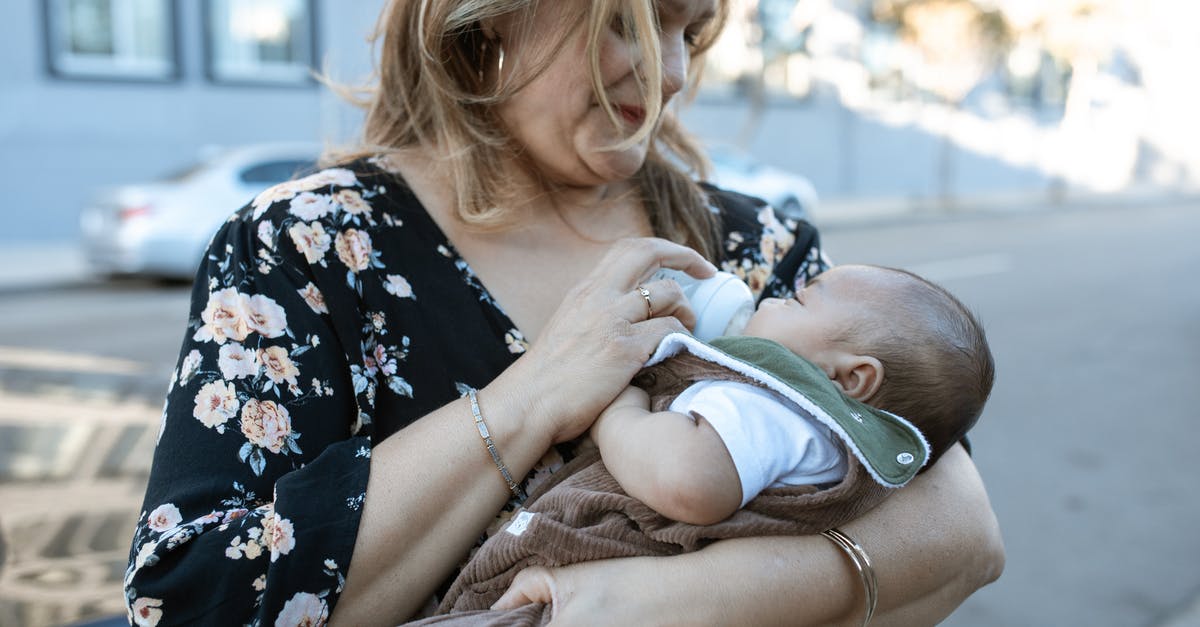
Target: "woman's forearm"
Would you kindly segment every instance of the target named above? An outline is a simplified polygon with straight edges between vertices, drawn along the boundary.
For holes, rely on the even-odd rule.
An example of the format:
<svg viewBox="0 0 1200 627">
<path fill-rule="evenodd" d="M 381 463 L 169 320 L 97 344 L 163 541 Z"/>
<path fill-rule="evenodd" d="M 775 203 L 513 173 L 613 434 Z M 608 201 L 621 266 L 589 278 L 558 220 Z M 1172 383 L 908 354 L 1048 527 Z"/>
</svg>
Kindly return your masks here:
<svg viewBox="0 0 1200 627">
<path fill-rule="evenodd" d="M 626 599 L 627 605 L 652 614 L 639 621 L 645 624 L 669 623 L 741 625 L 859 625 L 865 609 L 861 582 L 845 556 L 829 541 L 821 536 L 727 539 L 697 552 L 674 557 L 612 560 L 600 567 L 611 571 L 588 570 L 588 563 L 562 569 L 563 598 L 594 598 L 571 590 L 604 585 L 601 600 Z M 867 551 L 875 566 L 879 584 L 879 600 L 873 625 L 932 625 L 943 619 L 974 591 L 998 577 L 1003 567 L 1003 550 L 996 522 L 981 482 L 971 462 L 959 446 L 954 448 L 932 469 L 866 515 L 842 528 Z M 663 583 L 670 581 L 671 594 L 662 594 Z M 579 610 L 565 603 L 563 612 Z M 649 590 L 654 598 L 642 601 Z"/>
<path fill-rule="evenodd" d="M 844 530 L 858 541 L 875 561 L 880 583 L 879 606 L 872 625 L 908 625 L 935 624 L 950 614 L 973 592 L 997 579 L 1002 573 L 1005 561 L 1003 539 L 983 483 L 972 460 L 961 446 L 956 445 L 944 454 L 937 464 L 867 515 L 844 526 Z"/>
<path fill-rule="evenodd" d="M 346 586 L 332 617 L 335 624 L 357 625 L 396 624 L 417 612 L 494 518 L 510 494 L 475 426 L 468 399 L 460 399 L 426 416 L 374 447 L 371 453 L 371 473 Z M 529 408 L 520 395 L 509 393 L 501 380 L 478 393 L 482 412 L 503 460 L 514 477 L 522 477 L 549 448 L 551 441 L 520 418 Z"/>
</svg>

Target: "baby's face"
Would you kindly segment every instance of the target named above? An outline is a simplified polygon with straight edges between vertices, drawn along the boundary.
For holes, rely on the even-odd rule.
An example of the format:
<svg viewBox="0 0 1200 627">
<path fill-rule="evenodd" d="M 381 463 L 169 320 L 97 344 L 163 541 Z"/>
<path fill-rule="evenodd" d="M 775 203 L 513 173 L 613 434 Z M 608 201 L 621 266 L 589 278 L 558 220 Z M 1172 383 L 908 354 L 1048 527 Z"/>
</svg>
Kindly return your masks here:
<svg viewBox="0 0 1200 627">
<path fill-rule="evenodd" d="M 801 356 L 821 366 L 831 363 L 834 354 L 845 351 L 830 340 L 840 335 L 853 334 L 855 322 L 877 314 L 875 305 L 881 282 L 889 279 L 886 271 L 874 267 L 848 265 L 835 267 L 815 277 L 791 299 L 765 299 L 744 328 L 743 334 L 774 340 Z"/>
</svg>

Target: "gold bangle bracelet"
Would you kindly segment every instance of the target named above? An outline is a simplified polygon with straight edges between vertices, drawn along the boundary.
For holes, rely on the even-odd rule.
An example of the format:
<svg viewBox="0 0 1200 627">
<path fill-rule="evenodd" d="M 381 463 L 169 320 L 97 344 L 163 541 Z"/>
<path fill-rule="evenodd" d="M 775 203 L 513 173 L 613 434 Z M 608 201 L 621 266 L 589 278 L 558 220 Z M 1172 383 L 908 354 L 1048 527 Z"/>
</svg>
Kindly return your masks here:
<svg viewBox="0 0 1200 627">
<path fill-rule="evenodd" d="M 868 556 L 861 546 L 846 534 L 836 528 L 832 528 L 823 532 L 822 535 L 829 539 L 845 552 L 859 574 L 865 592 L 865 614 L 861 625 L 866 627 L 872 618 L 876 608 L 878 593 L 878 586 L 875 572 Z"/>
<path fill-rule="evenodd" d="M 514 479 L 504 463 L 498 451 L 482 416 L 478 402 L 476 389 L 469 389 L 468 394 L 475 425 L 500 474 L 515 497 L 522 502 L 527 498 L 520 486 Z"/>
</svg>

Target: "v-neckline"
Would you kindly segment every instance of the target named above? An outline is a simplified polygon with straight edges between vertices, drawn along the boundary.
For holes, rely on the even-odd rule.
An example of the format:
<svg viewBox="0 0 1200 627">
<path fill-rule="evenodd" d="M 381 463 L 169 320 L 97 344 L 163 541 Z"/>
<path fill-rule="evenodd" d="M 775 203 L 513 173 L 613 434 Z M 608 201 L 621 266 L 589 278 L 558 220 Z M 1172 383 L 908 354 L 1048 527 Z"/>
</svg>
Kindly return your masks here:
<svg viewBox="0 0 1200 627">
<path fill-rule="evenodd" d="M 381 173 L 391 177 L 399 184 L 403 192 L 418 210 L 414 212 L 436 236 L 440 243 L 447 251 L 448 257 L 461 272 L 469 276 L 474 285 L 468 282 L 467 287 L 478 290 L 486 302 L 490 304 L 501 318 L 505 326 L 519 334 L 527 342 L 532 341 L 512 319 L 491 291 L 462 255 L 446 233 L 437 222 L 400 172 L 390 170 L 368 160 L 367 163 Z"/>
</svg>

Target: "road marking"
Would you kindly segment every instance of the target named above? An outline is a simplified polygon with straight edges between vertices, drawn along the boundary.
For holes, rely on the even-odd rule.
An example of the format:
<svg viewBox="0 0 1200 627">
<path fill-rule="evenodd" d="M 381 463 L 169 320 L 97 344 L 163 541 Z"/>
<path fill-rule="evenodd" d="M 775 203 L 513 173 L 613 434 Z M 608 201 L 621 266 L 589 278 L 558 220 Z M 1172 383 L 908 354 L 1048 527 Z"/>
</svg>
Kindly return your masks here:
<svg viewBox="0 0 1200 627">
<path fill-rule="evenodd" d="M 1011 255 L 997 253 L 937 261 L 907 266 L 906 269 L 932 281 L 943 281 L 955 279 L 970 278 L 1007 272 L 1012 270 L 1013 265 Z"/>
<path fill-rule="evenodd" d="M 0 346 L 0 367 L 48 371 L 64 371 L 97 374 L 143 374 L 147 369 L 145 364 L 129 360 L 78 353 L 72 353 L 39 349 Z"/>
</svg>

